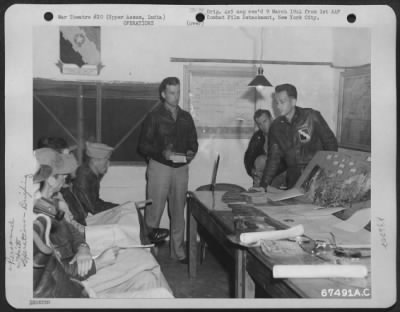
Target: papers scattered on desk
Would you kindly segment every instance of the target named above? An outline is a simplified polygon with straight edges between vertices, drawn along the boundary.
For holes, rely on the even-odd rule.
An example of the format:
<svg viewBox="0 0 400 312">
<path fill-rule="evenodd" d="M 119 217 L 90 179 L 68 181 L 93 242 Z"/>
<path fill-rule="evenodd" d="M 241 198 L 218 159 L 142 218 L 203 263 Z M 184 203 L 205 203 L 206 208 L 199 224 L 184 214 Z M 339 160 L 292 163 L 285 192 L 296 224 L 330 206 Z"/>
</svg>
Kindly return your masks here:
<svg viewBox="0 0 400 312">
<path fill-rule="evenodd" d="M 300 254 L 301 255 L 304 251 L 296 241 L 282 240 L 260 240 L 260 245 L 262 252 L 270 257 L 285 257 L 292 258 L 296 257 Z"/>
<path fill-rule="evenodd" d="M 249 191 L 247 192 L 242 192 L 241 194 L 246 196 L 249 197 L 256 197 L 265 196 L 266 193 L 263 191 L 255 191 L 253 192 Z"/>
<path fill-rule="evenodd" d="M 186 155 L 182 154 L 173 153 L 170 157 L 170 160 L 175 163 L 185 163 L 187 162 Z"/>
<path fill-rule="evenodd" d="M 334 225 L 334 227 L 345 231 L 354 233 L 359 231 L 366 226 L 371 219 L 371 209 L 369 208 L 365 208 L 355 212 L 350 218 L 344 221 L 342 221 Z"/>
<path fill-rule="evenodd" d="M 273 265 L 273 277 L 276 278 L 365 278 L 368 274 L 368 270 L 366 266 L 362 265 L 332 265 L 323 264 L 319 265 Z"/>
<path fill-rule="evenodd" d="M 258 204 L 258 205 L 262 204 L 266 204 L 268 203 L 268 199 L 266 195 L 264 193 L 263 196 L 258 196 L 250 197 L 250 202 L 253 204 Z"/>
<path fill-rule="evenodd" d="M 304 232 L 304 228 L 301 224 L 285 230 L 266 231 L 258 232 L 249 232 L 240 234 L 240 240 L 242 243 L 249 244 L 255 243 L 262 239 L 267 240 L 273 240 L 284 239 L 292 237 L 301 236 Z"/>
<path fill-rule="evenodd" d="M 253 204 L 266 204 L 268 201 L 268 199 L 265 192 L 262 190 L 263 191 L 243 192 L 240 194 L 246 196 L 248 202 L 250 202 Z"/>
<path fill-rule="evenodd" d="M 268 188 L 267 191 L 266 195 L 270 200 L 275 201 L 279 201 L 292 198 L 298 197 L 304 195 L 304 193 L 302 190 L 295 188 L 293 188 L 291 189 L 278 192 L 275 191 L 275 190 L 272 192 L 270 192 Z"/>
<path fill-rule="evenodd" d="M 340 207 L 323 208 L 316 206 L 315 206 L 311 209 L 303 210 L 298 214 L 309 217 L 315 217 L 326 216 L 331 215 L 337 212 L 344 210 L 346 208 Z M 297 205 L 300 206 L 302 205 Z"/>
</svg>

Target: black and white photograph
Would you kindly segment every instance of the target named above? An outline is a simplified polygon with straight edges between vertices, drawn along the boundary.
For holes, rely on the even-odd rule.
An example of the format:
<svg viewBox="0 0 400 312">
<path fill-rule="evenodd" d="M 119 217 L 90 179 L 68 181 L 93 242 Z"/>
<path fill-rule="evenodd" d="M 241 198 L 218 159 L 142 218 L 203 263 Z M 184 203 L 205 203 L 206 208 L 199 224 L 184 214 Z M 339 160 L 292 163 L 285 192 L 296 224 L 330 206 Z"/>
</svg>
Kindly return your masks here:
<svg viewBox="0 0 400 312">
<path fill-rule="evenodd" d="M 5 14 L 5 118 L 6 140 L 5 274 L 7 303 L 16 308 L 278 308 L 387 308 L 396 302 L 396 99 L 395 55 L 396 15 L 389 6 L 267 5 L 157 5 L 13 5 Z"/>
</svg>

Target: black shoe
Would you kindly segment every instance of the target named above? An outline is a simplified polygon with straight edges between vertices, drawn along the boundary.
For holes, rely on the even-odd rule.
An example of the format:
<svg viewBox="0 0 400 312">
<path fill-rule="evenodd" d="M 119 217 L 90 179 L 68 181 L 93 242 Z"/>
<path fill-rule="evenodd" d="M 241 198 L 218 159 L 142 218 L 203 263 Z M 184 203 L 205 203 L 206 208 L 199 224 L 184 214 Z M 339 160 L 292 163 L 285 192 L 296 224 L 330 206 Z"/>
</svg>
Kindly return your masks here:
<svg viewBox="0 0 400 312">
<path fill-rule="evenodd" d="M 182 264 L 188 264 L 188 258 L 186 257 L 182 259 L 177 260 Z"/>
<path fill-rule="evenodd" d="M 148 235 L 148 237 L 152 243 L 158 243 L 165 240 L 169 235 L 169 231 L 168 229 L 160 228 L 154 228 Z"/>
</svg>

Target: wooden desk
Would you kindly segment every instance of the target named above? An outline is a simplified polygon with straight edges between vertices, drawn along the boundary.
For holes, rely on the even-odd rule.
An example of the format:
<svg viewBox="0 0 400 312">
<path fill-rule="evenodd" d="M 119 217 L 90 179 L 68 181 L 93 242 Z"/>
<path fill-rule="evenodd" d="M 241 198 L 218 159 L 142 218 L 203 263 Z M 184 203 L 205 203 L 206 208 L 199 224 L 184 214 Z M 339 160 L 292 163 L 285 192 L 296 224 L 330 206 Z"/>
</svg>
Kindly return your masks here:
<svg viewBox="0 0 400 312">
<path fill-rule="evenodd" d="M 228 240 L 227 236 L 233 234 L 233 229 L 221 218 L 215 212 L 230 210 L 228 206 L 222 203 L 221 198 L 225 192 L 198 191 L 196 192 L 188 192 L 187 201 L 187 220 L 188 253 L 189 265 L 189 277 L 193 279 L 196 278 L 197 264 L 198 257 L 197 250 L 197 224 L 199 223 L 225 251 L 233 257 L 235 262 L 235 298 L 241 298 L 251 296 L 254 290 L 254 286 L 251 279 L 246 274 L 246 259 L 247 253 L 245 248 L 233 244 Z M 218 201 L 218 206 L 214 205 Z"/>
<path fill-rule="evenodd" d="M 310 254 L 304 253 L 291 259 L 266 255 L 260 247 L 246 248 L 231 243 L 226 236 L 234 234 L 232 226 L 233 219 L 231 225 L 223 216 L 227 216 L 231 210 L 221 199 L 224 192 L 196 191 L 198 192 L 188 192 L 188 219 L 187 234 L 189 245 L 189 278 L 196 278 L 197 254 L 197 222 L 235 259 L 235 297 L 240 298 L 253 296 L 254 282 L 270 296 L 276 298 L 370 298 L 371 290 L 370 274 L 367 279 L 328 279 L 273 279 L 272 270 L 274 264 L 322 264 L 323 260 Z M 345 291 L 349 295 L 340 297 L 334 294 L 324 296 L 324 291 Z M 370 267 L 370 258 L 365 258 L 360 262 Z"/>
</svg>

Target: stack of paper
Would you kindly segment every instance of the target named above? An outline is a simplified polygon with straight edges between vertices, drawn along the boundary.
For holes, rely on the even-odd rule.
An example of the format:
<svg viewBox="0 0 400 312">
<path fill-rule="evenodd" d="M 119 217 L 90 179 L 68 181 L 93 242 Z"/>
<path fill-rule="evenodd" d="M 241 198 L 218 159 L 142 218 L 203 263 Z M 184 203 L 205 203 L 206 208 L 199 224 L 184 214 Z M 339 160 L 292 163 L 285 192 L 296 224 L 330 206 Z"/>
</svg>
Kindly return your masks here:
<svg viewBox="0 0 400 312">
<path fill-rule="evenodd" d="M 273 277 L 276 278 L 365 278 L 368 274 L 368 270 L 366 266 L 362 265 L 329 265 L 325 264 L 317 265 L 273 265 Z"/>
</svg>

